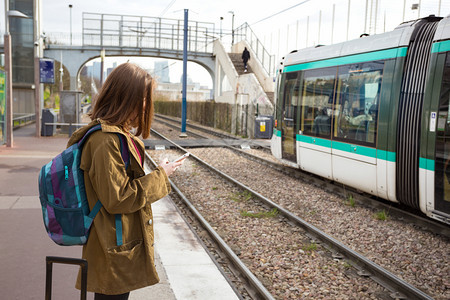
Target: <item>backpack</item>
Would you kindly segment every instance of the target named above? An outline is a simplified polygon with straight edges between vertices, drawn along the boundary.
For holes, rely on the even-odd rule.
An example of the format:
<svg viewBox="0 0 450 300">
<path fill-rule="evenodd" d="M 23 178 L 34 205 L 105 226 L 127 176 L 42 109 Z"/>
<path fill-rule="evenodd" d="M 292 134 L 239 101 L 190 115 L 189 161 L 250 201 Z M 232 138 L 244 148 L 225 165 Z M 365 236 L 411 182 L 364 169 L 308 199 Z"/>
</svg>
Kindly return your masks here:
<svg viewBox="0 0 450 300">
<path fill-rule="evenodd" d="M 83 170 L 80 169 L 81 156 L 83 146 L 89 135 L 98 130 L 101 130 L 101 123 L 88 130 L 78 143 L 73 144 L 42 167 L 39 176 L 39 195 L 45 227 L 50 238 L 57 244 L 66 246 L 75 245 L 82 245 L 86 243 L 89 235 L 89 231 L 94 218 L 102 206 L 102 204 L 99 199 L 91 211 L 90 211 L 85 189 Z M 117 133 L 120 141 L 120 150 L 122 158 L 125 163 L 125 169 L 129 164 L 129 154 L 126 139 L 123 135 Z M 115 215 L 116 221 L 116 236 L 118 245 L 122 245 L 122 230 L 121 215 Z"/>
</svg>

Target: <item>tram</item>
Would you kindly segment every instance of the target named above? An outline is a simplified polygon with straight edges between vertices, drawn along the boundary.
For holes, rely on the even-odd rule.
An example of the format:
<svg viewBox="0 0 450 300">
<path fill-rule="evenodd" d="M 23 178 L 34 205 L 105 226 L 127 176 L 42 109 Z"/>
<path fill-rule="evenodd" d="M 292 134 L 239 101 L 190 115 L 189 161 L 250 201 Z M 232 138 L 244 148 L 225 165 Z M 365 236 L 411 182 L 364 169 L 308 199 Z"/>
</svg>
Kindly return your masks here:
<svg viewBox="0 0 450 300">
<path fill-rule="evenodd" d="M 391 32 L 369 36 L 333 45 L 313 47 L 291 52 L 284 57 L 277 72 L 277 84 L 274 132 L 271 142 L 271 153 L 284 163 L 394 202 L 399 202 L 420 210 L 429 217 L 450 224 L 450 116 L 449 112 L 450 88 L 450 16 L 445 18 L 431 16 L 403 23 Z"/>
</svg>

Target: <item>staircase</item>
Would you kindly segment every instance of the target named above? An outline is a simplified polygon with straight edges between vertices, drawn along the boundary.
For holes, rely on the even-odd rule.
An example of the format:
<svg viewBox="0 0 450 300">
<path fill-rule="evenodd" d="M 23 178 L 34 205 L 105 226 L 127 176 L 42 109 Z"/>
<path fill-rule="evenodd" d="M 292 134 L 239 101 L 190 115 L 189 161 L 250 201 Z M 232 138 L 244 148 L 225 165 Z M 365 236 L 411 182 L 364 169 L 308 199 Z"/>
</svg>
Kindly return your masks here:
<svg viewBox="0 0 450 300">
<path fill-rule="evenodd" d="M 267 96 L 271 102 L 272 103 L 274 103 L 274 92 L 265 92 Z"/>
<path fill-rule="evenodd" d="M 247 67 L 247 72 L 244 72 L 244 64 L 242 58 L 242 54 L 240 53 L 229 53 L 229 56 L 239 76 L 240 75 L 241 75 L 253 72 L 250 66 L 248 64 Z"/>
<path fill-rule="evenodd" d="M 242 54 L 240 53 L 228 53 L 229 56 L 239 76 L 244 74 L 253 73 L 253 71 L 248 63 L 247 67 L 247 72 L 244 72 L 244 64 L 242 60 Z M 265 93 L 271 102 L 274 103 L 274 92 L 270 92 L 266 91 Z"/>
</svg>

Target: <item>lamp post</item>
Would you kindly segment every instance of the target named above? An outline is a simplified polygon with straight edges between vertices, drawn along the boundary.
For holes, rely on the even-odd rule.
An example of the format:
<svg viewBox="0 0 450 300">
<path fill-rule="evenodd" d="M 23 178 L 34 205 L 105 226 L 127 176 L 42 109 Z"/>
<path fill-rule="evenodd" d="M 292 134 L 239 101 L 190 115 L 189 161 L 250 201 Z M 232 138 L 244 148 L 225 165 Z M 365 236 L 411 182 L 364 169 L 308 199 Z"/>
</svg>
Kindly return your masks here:
<svg viewBox="0 0 450 300">
<path fill-rule="evenodd" d="M 5 62 L 6 84 L 6 135 L 7 139 L 6 144 L 7 147 L 13 147 L 13 113 L 12 88 L 12 63 L 11 42 L 11 38 L 9 30 L 9 17 L 13 17 L 28 18 L 26 15 L 16 10 L 9 10 L 9 0 L 5 0 L 5 24 L 4 47 Z"/>
<path fill-rule="evenodd" d="M 229 11 L 227 12 L 232 14 L 232 46 L 234 43 L 234 15 L 235 17 L 234 11 Z"/>
<path fill-rule="evenodd" d="M 220 17 L 220 41 L 222 38 L 222 25 L 223 17 Z"/>
<path fill-rule="evenodd" d="M 73 5 L 71 4 L 69 4 L 70 14 L 70 44 L 72 47 L 72 9 Z"/>
</svg>

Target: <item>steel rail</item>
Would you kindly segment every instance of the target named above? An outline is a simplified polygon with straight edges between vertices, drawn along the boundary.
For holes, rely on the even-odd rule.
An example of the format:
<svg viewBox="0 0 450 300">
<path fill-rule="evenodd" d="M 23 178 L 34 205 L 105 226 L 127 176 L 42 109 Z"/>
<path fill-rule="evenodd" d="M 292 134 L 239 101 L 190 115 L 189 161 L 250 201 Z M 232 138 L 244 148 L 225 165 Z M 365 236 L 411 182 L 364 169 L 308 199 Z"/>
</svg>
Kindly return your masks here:
<svg viewBox="0 0 450 300">
<path fill-rule="evenodd" d="M 433 233 L 441 235 L 450 239 L 450 227 L 443 223 L 430 219 L 419 216 L 396 207 L 394 203 L 387 203 L 380 201 L 380 199 L 365 195 L 358 191 L 352 188 L 340 183 L 325 180 L 321 177 L 305 172 L 301 170 L 265 159 L 246 152 L 240 149 L 234 147 L 228 146 L 228 148 L 242 156 L 245 156 L 252 160 L 255 160 L 263 164 L 265 164 L 285 174 L 290 175 L 327 190 L 333 192 L 337 193 L 346 198 L 351 193 L 357 203 L 363 206 L 375 209 L 385 209 L 392 215 L 399 219 L 407 220 L 410 223 L 420 227 Z"/>
<path fill-rule="evenodd" d="M 221 137 L 221 138 L 240 139 L 230 134 L 226 134 L 215 131 L 212 131 L 197 125 L 193 124 L 187 124 L 187 126 L 197 130 L 209 133 L 215 136 Z M 163 119 L 174 122 L 180 122 L 168 116 L 167 116 L 159 114 L 155 114 L 155 117 L 162 119 Z"/>
<path fill-rule="evenodd" d="M 348 197 L 350 193 L 351 193 L 357 203 L 363 206 L 375 209 L 386 209 L 392 216 L 420 227 L 424 230 L 450 238 L 450 228 L 448 225 L 430 218 L 425 217 L 409 212 L 404 209 L 396 207 L 394 203 L 383 200 L 377 197 L 363 194 L 355 189 L 344 184 L 326 180 L 313 174 L 301 170 L 293 167 L 271 161 L 254 155 L 235 147 L 229 146 L 224 146 L 240 155 L 267 165 L 281 172 L 303 180 L 326 190 L 337 193 L 344 197 Z M 172 128 L 179 127 L 175 125 L 162 121 L 158 120 L 158 122 L 163 122 Z M 164 116 L 164 119 L 176 122 L 176 121 L 168 117 Z M 207 138 L 193 132 L 192 134 L 202 138 Z M 205 133 L 208 129 L 204 129 Z"/>
<path fill-rule="evenodd" d="M 175 129 L 180 129 L 180 127 L 174 124 L 172 124 L 166 121 L 158 120 L 156 121 L 158 122 L 165 125 Z M 208 139 L 208 138 L 196 133 L 192 132 L 193 131 L 188 131 L 190 135 L 195 136 L 201 139 Z"/>
<path fill-rule="evenodd" d="M 256 277 L 245 265 L 226 243 L 212 227 L 203 217 L 198 211 L 175 184 L 169 179 L 172 189 L 177 193 L 184 203 L 205 229 L 209 234 L 215 241 L 222 251 L 224 251 L 228 258 L 246 280 L 247 284 L 252 287 L 252 291 L 249 291 L 251 295 L 253 291 L 257 299 L 261 299 L 274 300 L 274 297 L 270 293 L 264 286 Z M 147 160 L 149 160 L 154 167 L 158 167 L 156 163 L 145 150 L 145 156 Z"/>
<path fill-rule="evenodd" d="M 254 143 L 251 141 L 239 138 L 230 134 L 221 133 L 204 127 L 193 124 L 187 124 L 187 127 L 207 133 L 211 135 L 226 139 L 230 139 L 241 140 L 246 143 L 247 143 L 256 147 L 260 147 L 267 150 L 271 150 L 270 149 L 258 144 Z M 180 121 L 175 120 L 172 118 L 164 115 L 156 114 L 155 113 L 155 117 L 177 123 Z"/>
<path fill-rule="evenodd" d="M 207 163 L 198 157 L 190 153 L 190 157 L 196 160 L 226 179 L 243 189 L 248 191 L 264 203 L 270 207 L 275 208 L 293 223 L 297 224 L 309 233 L 346 257 L 358 266 L 362 268 L 362 271 L 367 271 L 373 275 L 373 279 L 395 294 L 396 298 L 405 299 L 427 299 L 432 300 L 433 298 L 417 288 L 406 282 L 362 255 L 356 251 L 348 247 L 339 241 L 330 236 L 318 228 L 295 215 L 281 206 L 275 203 L 256 191 L 238 181 Z M 152 129 L 153 132 L 169 142 L 182 151 L 187 152 L 187 150 Z"/>
</svg>

